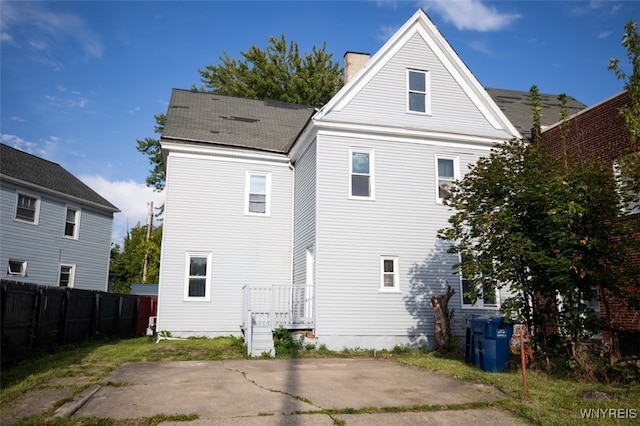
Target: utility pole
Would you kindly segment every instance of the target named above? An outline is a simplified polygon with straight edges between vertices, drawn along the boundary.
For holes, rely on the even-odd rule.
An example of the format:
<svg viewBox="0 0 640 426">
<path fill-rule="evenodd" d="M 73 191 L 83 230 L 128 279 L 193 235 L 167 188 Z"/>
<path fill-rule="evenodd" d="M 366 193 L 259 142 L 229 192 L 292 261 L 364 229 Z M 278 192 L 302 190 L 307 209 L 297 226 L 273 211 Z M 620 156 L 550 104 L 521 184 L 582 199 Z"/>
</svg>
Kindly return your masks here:
<svg viewBox="0 0 640 426">
<path fill-rule="evenodd" d="M 148 263 L 149 253 L 148 255 L 149 247 L 149 242 L 150 238 L 153 219 L 153 200 L 152 202 L 147 203 L 148 207 L 147 224 L 146 235 L 145 254 L 144 258 L 143 271 L 142 282 L 145 283 L 147 282 L 147 275 Z"/>
</svg>

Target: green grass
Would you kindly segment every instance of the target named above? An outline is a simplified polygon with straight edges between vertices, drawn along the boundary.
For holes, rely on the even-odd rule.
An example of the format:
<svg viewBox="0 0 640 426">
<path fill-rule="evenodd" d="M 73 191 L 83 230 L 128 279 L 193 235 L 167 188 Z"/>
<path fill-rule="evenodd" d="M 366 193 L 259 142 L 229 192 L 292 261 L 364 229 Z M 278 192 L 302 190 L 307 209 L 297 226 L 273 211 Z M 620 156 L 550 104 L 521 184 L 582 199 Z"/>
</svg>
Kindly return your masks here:
<svg viewBox="0 0 640 426">
<path fill-rule="evenodd" d="M 528 371 L 529 399 L 522 398 L 522 380 L 520 372 L 500 373 L 490 373 L 482 371 L 459 360 L 441 357 L 434 353 L 408 350 L 378 351 L 355 349 L 333 352 L 321 347 L 317 349 L 302 348 L 295 357 L 369 357 L 376 356 L 434 371 L 466 380 L 492 385 L 504 391 L 506 396 L 503 400 L 493 403 L 494 406 L 509 412 L 533 424 L 548 425 L 562 425 L 583 424 L 580 413 L 580 409 L 636 409 L 637 419 L 619 420 L 624 424 L 640 424 L 640 384 L 620 385 L 581 382 L 573 379 L 555 378 L 538 371 Z M 124 384 L 107 382 L 108 374 L 121 365 L 131 362 L 242 359 L 246 357 L 242 339 L 230 337 L 212 339 L 163 340 L 155 344 L 148 338 L 94 342 L 74 347 L 61 348 L 55 353 L 33 357 L 16 366 L 2 371 L 0 404 L 4 405 L 28 393 L 41 389 L 72 384 L 74 395 L 95 383 L 110 386 L 118 386 Z M 60 401 L 55 407 L 39 416 L 21 421 L 20 425 L 114 425 L 113 420 L 92 418 L 54 419 L 48 418 L 58 406 L 66 401 Z M 164 420 L 188 421 L 194 414 L 186 414 L 178 416 L 161 415 L 148 418 L 121 420 L 117 424 L 132 425 L 154 425 Z M 398 411 L 427 411 L 433 409 L 454 409 L 471 408 L 462 405 L 449 407 L 415 406 L 393 408 Z M 607 394 L 607 400 L 588 400 L 581 396 L 593 390 Z M 387 411 L 388 407 L 367 407 L 355 410 L 362 413 Z"/>
<path fill-rule="evenodd" d="M 408 354 L 397 357 L 398 361 L 466 380 L 484 383 L 498 388 L 511 396 L 496 403 L 495 405 L 533 424 L 550 425 L 571 425 L 584 424 L 580 410 L 589 409 L 635 409 L 638 417 L 634 419 L 619 419 L 622 424 L 640 424 L 640 383 L 621 385 L 583 382 L 572 378 L 555 378 L 539 371 L 527 370 L 527 376 L 529 399 L 523 399 L 523 384 L 521 371 L 505 373 L 490 373 L 480 370 L 461 361 L 439 357 L 437 354 Z M 585 398 L 588 393 L 596 391 L 606 394 L 608 399 L 604 400 L 596 400 Z"/>
</svg>

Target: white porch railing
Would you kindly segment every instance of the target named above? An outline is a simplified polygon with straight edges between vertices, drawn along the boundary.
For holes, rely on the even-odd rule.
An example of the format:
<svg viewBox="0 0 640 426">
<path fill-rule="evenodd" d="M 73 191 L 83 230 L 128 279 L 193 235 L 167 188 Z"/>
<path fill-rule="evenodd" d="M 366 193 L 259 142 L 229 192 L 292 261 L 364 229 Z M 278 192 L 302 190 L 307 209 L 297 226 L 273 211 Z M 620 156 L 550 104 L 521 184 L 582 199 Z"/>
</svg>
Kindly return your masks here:
<svg viewBox="0 0 640 426">
<path fill-rule="evenodd" d="M 270 286 L 248 285 L 243 287 L 243 328 L 254 326 L 268 326 L 273 330 L 280 326 L 287 328 L 310 328 L 313 324 L 313 309 L 314 303 L 313 286 L 305 286 L 276 285 Z"/>
</svg>

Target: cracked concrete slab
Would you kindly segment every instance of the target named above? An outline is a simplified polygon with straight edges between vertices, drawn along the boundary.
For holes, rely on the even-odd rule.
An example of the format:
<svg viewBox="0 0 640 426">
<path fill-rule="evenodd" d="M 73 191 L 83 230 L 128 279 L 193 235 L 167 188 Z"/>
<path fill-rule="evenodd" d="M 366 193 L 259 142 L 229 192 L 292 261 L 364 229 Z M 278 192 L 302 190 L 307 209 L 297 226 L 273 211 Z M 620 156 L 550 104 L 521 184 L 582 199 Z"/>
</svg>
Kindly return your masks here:
<svg viewBox="0 0 640 426">
<path fill-rule="evenodd" d="M 335 419 L 342 419 L 348 424 L 422 424 L 426 421 L 456 419 L 460 422 L 434 424 L 524 424 L 508 414 L 490 408 L 482 410 L 450 410 L 409 412 L 411 407 L 442 406 L 453 404 L 488 403 L 508 396 L 493 387 L 459 380 L 440 374 L 382 359 L 323 359 L 200 361 L 131 363 L 112 371 L 107 383 L 83 402 L 72 417 L 91 416 L 116 419 L 150 417 L 159 414 L 197 414 L 199 419 L 186 424 L 201 425 L 333 425 Z M 323 410 L 361 409 L 366 407 L 405 407 L 398 413 L 335 415 Z M 184 424 L 185 422 L 164 422 L 163 425 Z M 507 423 L 496 423 L 502 416 Z"/>
</svg>

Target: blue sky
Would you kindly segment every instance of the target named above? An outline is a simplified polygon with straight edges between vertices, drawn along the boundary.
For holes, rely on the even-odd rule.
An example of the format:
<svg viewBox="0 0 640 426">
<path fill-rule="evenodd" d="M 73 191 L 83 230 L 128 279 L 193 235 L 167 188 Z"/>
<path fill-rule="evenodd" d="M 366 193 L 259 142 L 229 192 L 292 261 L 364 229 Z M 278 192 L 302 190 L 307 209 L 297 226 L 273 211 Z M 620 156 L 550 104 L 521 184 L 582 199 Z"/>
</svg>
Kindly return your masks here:
<svg viewBox="0 0 640 426">
<path fill-rule="evenodd" d="M 1 104 L 0 141 L 58 163 L 83 180 L 122 210 L 114 219 L 114 241 L 120 241 L 126 230 L 137 222 L 144 223 L 149 200 L 161 205 L 164 196 L 144 186 L 149 167 L 148 159 L 136 151 L 136 139 L 154 136 L 155 114 L 165 113 L 172 88 L 188 89 L 201 83 L 198 70 L 217 63 L 224 51 L 235 58 L 255 44 L 265 49 L 269 36 L 284 34 L 287 40 L 298 42 L 302 53 L 324 44 L 341 65 L 345 51 L 373 53 L 421 6 L 483 86 L 527 91 L 535 83 L 543 93 L 565 93 L 590 106 L 620 91 L 624 86 L 607 68 L 611 57 L 619 58 L 629 73 L 627 56 L 621 42 L 625 22 L 640 18 L 640 1 L 501 1 L 459 0 L 385 1 L 90 1 L 0 1 Z"/>
</svg>

